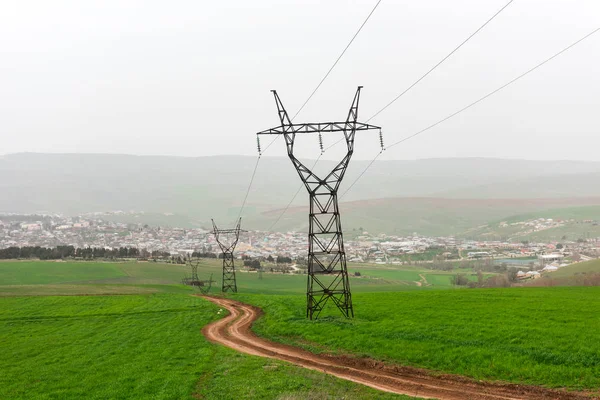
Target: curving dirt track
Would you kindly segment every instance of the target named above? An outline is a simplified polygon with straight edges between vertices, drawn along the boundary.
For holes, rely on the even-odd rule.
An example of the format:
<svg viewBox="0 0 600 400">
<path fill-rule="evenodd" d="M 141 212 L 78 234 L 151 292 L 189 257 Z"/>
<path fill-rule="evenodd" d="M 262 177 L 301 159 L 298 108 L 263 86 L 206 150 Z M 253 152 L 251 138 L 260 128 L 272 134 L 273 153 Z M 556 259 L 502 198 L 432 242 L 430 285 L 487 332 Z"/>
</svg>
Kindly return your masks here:
<svg viewBox="0 0 600 400">
<path fill-rule="evenodd" d="M 385 365 L 374 360 L 335 356 L 319 355 L 297 348 L 276 343 L 257 337 L 251 330 L 252 323 L 261 315 L 262 311 L 256 307 L 232 300 L 214 297 L 202 296 L 206 299 L 228 310 L 229 315 L 204 327 L 202 332 L 210 342 L 219 343 L 244 353 L 264 357 L 283 360 L 302 367 L 319 371 L 368 386 L 383 391 L 419 397 L 446 400 L 525 400 L 548 399 L 565 400 L 598 398 L 598 394 L 575 393 L 523 385 L 480 382 L 454 375 L 434 375 L 427 371 L 417 368 Z"/>
</svg>

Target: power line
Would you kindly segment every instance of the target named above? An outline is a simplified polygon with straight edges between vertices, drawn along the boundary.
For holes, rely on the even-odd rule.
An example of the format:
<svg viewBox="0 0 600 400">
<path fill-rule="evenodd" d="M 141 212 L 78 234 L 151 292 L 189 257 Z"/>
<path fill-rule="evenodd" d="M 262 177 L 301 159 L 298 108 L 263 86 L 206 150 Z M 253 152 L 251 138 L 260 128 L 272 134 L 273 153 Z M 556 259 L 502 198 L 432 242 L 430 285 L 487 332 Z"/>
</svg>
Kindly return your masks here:
<svg viewBox="0 0 600 400">
<path fill-rule="evenodd" d="M 599 31 L 600 31 L 600 28 L 597 28 L 545 60 L 496 89 L 492 91 L 475 101 L 429 126 L 414 133 L 390 145 L 385 149 L 389 149 L 395 146 L 413 138 L 433 128 L 450 119 L 476 105 L 486 99 L 497 93 L 531 73 L 562 54 Z M 364 174 L 381 154 L 381 151 L 373 159 L 362 172 L 344 192 L 341 197 L 343 197 L 356 183 Z"/>
<path fill-rule="evenodd" d="M 251 189 L 257 170 L 261 157 L 261 155 L 259 155 L 256 160 L 256 162 L 254 168 L 244 199 L 237 218 L 236 220 L 239 220 L 244 209 Z"/>
<path fill-rule="evenodd" d="M 570 49 L 581 42 L 599 31 L 600 31 L 600 28 L 598 28 L 579 39 L 552 56 L 523 73 L 500 87 L 482 97 L 459 110 L 453 113 L 441 120 L 421 130 L 410 136 L 400 140 L 387 147 L 388 149 L 395 146 L 432 128 L 459 114 L 491 96 L 500 91 L 524 77 Z"/>
<path fill-rule="evenodd" d="M 511 0 L 506 4 L 487 20 L 476 30 L 472 33 L 449 53 L 425 73 L 391 101 L 369 118 L 366 120 L 366 124 L 389 107 L 417 85 L 432 72 L 436 69 L 448 59 L 492 21 L 515 0 Z M 325 149 L 326 151 L 341 142 L 343 137 Z"/>
<path fill-rule="evenodd" d="M 335 67 L 342 57 L 359 34 L 370 18 L 381 2 L 383 0 L 378 0 L 377 2 L 352 38 L 341 53 L 328 71 L 304 103 L 291 119 L 293 121 L 311 99 Z"/>
<path fill-rule="evenodd" d="M 501 13 L 505 9 L 511 4 L 512 4 L 514 0 L 511 0 L 499 10 L 490 18 L 482 25 L 455 48 L 441 60 L 430 69 L 423 75 L 391 101 L 372 116 L 366 120 L 367 123 L 371 120 L 376 117 L 404 95 L 420 82 L 432 72 L 439 66 L 449 58 L 465 44 L 478 33 Z"/>
<path fill-rule="evenodd" d="M 381 150 L 370 162 L 367 166 L 351 184 L 342 194 L 340 197 L 340 201 L 345 195 L 358 181 L 367 171 L 380 156 L 382 154 Z"/>
</svg>

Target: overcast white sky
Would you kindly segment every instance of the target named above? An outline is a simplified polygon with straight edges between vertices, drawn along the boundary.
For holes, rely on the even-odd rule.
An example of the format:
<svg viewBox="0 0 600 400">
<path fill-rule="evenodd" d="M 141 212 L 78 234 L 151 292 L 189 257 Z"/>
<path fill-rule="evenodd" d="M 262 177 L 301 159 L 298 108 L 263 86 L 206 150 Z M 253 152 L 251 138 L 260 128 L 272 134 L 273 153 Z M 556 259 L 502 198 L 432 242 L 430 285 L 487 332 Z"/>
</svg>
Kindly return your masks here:
<svg viewBox="0 0 600 400">
<path fill-rule="evenodd" d="M 0 154 L 20 152 L 80 152 L 196 156 L 228 154 L 256 155 L 255 132 L 277 125 L 277 115 L 270 89 L 277 89 L 291 115 L 296 112 L 352 36 L 377 1 L 237 0 L 227 1 L 22 1 L 2 1 L 0 14 Z M 385 153 L 387 159 L 476 156 L 514 158 L 600 160 L 600 32 L 521 81 L 448 122 Z M 384 128 L 385 140 L 389 144 L 438 120 L 491 91 L 596 28 L 600 26 L 600 2 L 596 0 L 516 0 L 503 13 L 418 86 L 373 121 Z M 359 119 L 367 119 L 430 68 L 507 2 L 503 0 L 384 0 L 347 53 L 296 122 L 344 119 L 357 85 L 364 85 Z M 368 159 L 375 155 L 379 143 L 375 132 L 360 134 L 355 158 Z M 301 155 L 318 155 L 317 139 L 311 136 Z M 271 147 L 266 155 L 284 156 L 283 141 Z M 338 138 L 325 137 L 325 145 Z"/>
</svg>

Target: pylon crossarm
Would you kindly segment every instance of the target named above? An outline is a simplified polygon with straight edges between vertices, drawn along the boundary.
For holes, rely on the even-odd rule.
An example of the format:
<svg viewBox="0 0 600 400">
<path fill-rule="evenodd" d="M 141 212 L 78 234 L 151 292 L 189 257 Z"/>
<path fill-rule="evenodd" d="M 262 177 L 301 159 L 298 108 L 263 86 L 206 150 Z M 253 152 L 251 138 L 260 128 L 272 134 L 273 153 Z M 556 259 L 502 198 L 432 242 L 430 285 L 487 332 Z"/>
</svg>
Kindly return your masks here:
<svg viewBox="0 0 600 400">
<path fill-rule="evenodd" d="M 245 230 L 231 229 L 219 229 L 217 230 L 219 234 L 236 234 L 239 232 L 246 232 Z"/>
<path fill-rule="evenodd" d="M 342 132 L 346 132 L 350 130 L 359 131 L 376 130 L 380 130 L 382 127 L 359 122 L 354 123 L 342 122 L 327 122 L 325 123 L 303 123 L 279 126 L 262 131 L 257 133 L 257 135 L 271 135 L 294 134 L 310 134 Z"/>
</svg>

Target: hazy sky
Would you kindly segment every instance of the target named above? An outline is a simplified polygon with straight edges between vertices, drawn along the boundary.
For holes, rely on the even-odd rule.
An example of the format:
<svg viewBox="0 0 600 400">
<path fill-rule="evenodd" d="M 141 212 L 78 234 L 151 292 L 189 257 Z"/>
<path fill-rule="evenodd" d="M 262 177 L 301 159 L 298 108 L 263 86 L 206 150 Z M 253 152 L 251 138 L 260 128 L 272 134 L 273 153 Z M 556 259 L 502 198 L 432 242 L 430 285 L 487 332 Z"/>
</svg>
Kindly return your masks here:
<svg viewBox="0 0 600 400">
<path fill-rule="evenodd" d="M 347 43 L 377 1 L 308 0 L 200 1 L 22 1 L 2 1 L 0 16 L 0 154 L 19 152 L 82 152 L 198 156 L 228 154 L 256 155 L 255 132 L 277 125 L 277 115 L 270 89 L 277 89 L 291 115 L 296 112 Z M 434 129 L 387 152 L 384 158 L 402 159 L 473 156 L 540 159 L 580 159 L 600 161 L 600 32 L 504 91 Z M 515 77 L 600 25 L 600 2 L 596 0 L 516 0 L 503 13 L 418 86 L 373 121 L 383 127 L 386 143 L 394 142 L 442 118 Z M 503 0 L 384 0 L 345 56 L 296 121 L 344 120 L 357 85 L 364 85 L 359 119 L 366 120 L 431 67 L 507 2 Z M 379 146 L 376 133 L 359 134 L 356 158 L 372 158 Z M 310 136 L 300 148 L 303 156 L 318 155 L 317 138 Z M 271 147 L 266 155 L 284 156 L 282 140 Z M 338 139 L 326 135 L 325 144 Z"/>
</svg>

